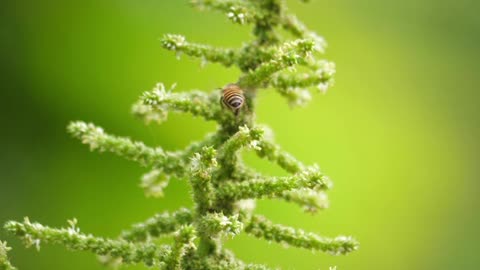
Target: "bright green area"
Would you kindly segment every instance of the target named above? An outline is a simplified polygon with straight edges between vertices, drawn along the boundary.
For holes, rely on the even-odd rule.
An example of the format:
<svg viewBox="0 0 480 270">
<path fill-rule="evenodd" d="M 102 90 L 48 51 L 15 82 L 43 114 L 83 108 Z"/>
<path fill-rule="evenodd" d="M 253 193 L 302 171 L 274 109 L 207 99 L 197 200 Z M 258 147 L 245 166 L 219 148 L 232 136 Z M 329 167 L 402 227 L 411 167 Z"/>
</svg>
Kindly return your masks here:
<svg viewBox="0 0 480 270">
<path fill-rule="evenodd" d="M 228 246 L 243 260 L 291 269 L 327 269 L 332 265 L 339 269 L 477 269 L 480 262 L 478 254 L 479 232 L 480 120 L 479 92 L 480 30 L 479 4 L 469 0 L 375 1 L 314 1 L 307 5 L 291 0 L 290 7 L 307 25 L 325 36 L 330 45 L 326 57 L 337 63 L 336 86 L 325 95 L 316 94 L 308 107 L 291 110 L 283 99 L 270 89 L 260 93 L 258 101 L 258 120 L 269 125 L 276 133 L 276 140 L 299 159 L 309 163 L 317 162 L 334 181 L 335 187 L 330 194 L 331 208 L 315 216 L 303 213 L 297 206 L 275 201 L 260 201 L 257 210 L 274 221 L 326 235 L 352 234 L 361 242 L 360 250 L 343 258 L 272 244 L 243 235 L 228 242 Z M 65 133 L 65 127 L 70 120 L 92 121 L 117 135 L 124 135 L 169 149 L 177 149 L 213 130 L 215 125 L 188 116 L 174 115 L 162 126 L 144 126 L 129 114 L 130 106 L 144 90 L 150 90 L 159 80 L 167 84 L 178 83 L 177 90 L 202 89 L 211 90 L 236 80 L 240 71 L 211 64 L 202 69 L 199 61 L 184 57 L 178 62 L 172 53 L 161 50 L 158 38 L 165 33 L 181 33 L 192 41 L 236 47 L 251 38 L 248 27 L 230 24 L 222 14 L 194 11 L 183 1 L 146 0 L 92 1 L 13 1 L 4 1 L 0 10 L 1 97 L 0 223 L 25 217 L 53 226 L 65 225 L 67 220 L 75 216 L 84 232 L 113 237 L 131 223 L 143 220 L 157 212 L 191 205 L 188 188 L 184 181 L 172 181 L 163 200 L 145 199 L 138 185 L 142 169 L 133 164 L 110 155 L 93 153 Z M 42 246 L 41 253 L 22 247 L 20 242 L 1 231 L 0 238 L 9 242 L 13 263 L 21 269 L 102 269 L 92 254 L 68 252 L 63 247 Z M 246 154 L 250 164 L 272 174 L 282 173 L 277 167 Z"/>
</svg>

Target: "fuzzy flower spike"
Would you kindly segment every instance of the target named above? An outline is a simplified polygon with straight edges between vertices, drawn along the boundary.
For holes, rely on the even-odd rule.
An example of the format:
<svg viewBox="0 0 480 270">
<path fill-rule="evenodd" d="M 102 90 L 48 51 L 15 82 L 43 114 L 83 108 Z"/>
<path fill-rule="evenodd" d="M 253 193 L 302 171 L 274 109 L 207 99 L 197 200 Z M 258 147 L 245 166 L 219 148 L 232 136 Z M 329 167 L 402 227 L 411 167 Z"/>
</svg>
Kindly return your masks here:
<svg viewBox="0 0 480 270">
<path fill-rule="evenodd" d="M 129 264 L 141 264 L 159 269 L 239 269 L 271 269 L 267 266 L 245 263 L 237 258 L 223 246 L 224 240 L 243 233 L 285 246 L 295 247 L 337 255 L 343 255 L 358 249 L 359 243 L 350 236 L 327 237 L 274 223 L 266 217 L 254 213 L 256 200 L 261 198 L 281 200 L 297 204 L 307 212 L 314 213 L 327 208 L 329 204 L 326 192 L 333 187 L 331 180 L 315 165 L 307 166 L 282 149 L 271 138 L 272 132 L 254 122 L 256 92 L 272 87 L 293 106 L 304 105 L 311 99 L 311 91 L 316 89 L 323 93 L 333 84 L 335 65 L 331 62 L 317 58 L 326 49 L 326 42 L 322 37 L 311 31 L 289 12 L 283 0 L 194 0 L 190 3 L 197 8 L 219 11 L 232 23 L 252 26 L 254 38 L 239 48 L 218 48 L 192 42 L 180 35 L 166 34 L 161 41 L 162 48 L 181 54 L 230 67 L 237 67 L 242 73 L 235 83 L 225 82 L 226 88 L 209 92 L 194 90 L 187 92 L 176 92 L 160 83 L 142 95 L 132 108 L 133 114 L 147 123 L 167 121 L 169 113 L 185 113 L 217 123 L 218 127 L 215 132 L 181 150 L 169 151 L 124 137 L 110 135 L 101 127 L 80 121 L 71 122 L 67 129 L 70 134 L 88 146 L 92 151 L 112 153 L 150 169 L 141 177 L 141 186 L 149 197 L 162 197 L 171 177 L 182 179 L 191 184 L 193 207 L 157 214 L 124 230 L 115 240 L 81 232 L 75 219 L 70 221 L 65 227 L 53 228 L 26 219 L 22 222 L 10 221 L 5 224 L 6 230 L 22 239 L 25 245 L 37 248 L 47 244 L 60 244 L 71 250 L 88 251 L 98 255 L 103 263 L 110 265 Z M 240 156 L 242 151 L 253 151 L 260 157 L 276 164 L 289 175 L 280 177 L 263 175 L 245 165 Z M 0 269 L 15 270 L 7 259 L 8 246 L 0 241 Z M 155 240 L 161 237 L 171 237 L 173 241 L 171 245 L 159 244 Z M 278 31 L 280 27 L 290 33 L 291 40 L 282 40 Z"/>
</svg>

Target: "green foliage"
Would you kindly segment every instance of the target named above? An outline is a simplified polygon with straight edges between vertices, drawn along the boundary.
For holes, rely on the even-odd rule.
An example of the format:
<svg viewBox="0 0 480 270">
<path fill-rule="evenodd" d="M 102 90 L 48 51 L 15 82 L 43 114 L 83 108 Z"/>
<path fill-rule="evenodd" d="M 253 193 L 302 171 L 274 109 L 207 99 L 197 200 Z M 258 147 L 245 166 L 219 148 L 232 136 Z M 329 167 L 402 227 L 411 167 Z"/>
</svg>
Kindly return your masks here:
<svg viewBox="0 0 480 270">
<path fill-rule="evenodd" d="M 191 1 L 194 6 L 218 10 L 226 14 L 231 21 L 242 24 L 253 24 L 256 39 L 238 49 L 223 49 L 187 42 L 183 36 L 167 34 L 162 40 L 162 47 L 177 53 L 199 58 L 203 61 L 219 63 L 227 67 L 236 66 L 243 72 L 237 83 L 244 91 L 246 104 L 237 115 L 220 104 L 221 91 L 215 90 L 210 93 L 195 91 L 177 93 L 160 83 L 151 91 L 144 93 L 132 109 L 133 113 L 147 123 L 166 121 L 169 112 L 185 113 L 218 123 L 218 130 L 200 142 L 195 142 L 181 151 L 166 151 L 159 147 L 150 147 L 130 139 L 107 134 L 103 129 L 90 123 L 72 122 L 67 129 L 70 134 L 95 151 L 112 153 L 151 169 L 142 178 L 141 185 L 147 196 L 162 197 L 171 176 L 187 180 L 192 187 L 193 209 L 183 208 L 172 213 L 159 214 L 123 232 L 116 241 L 81 233 L 75 221 L 69 221 L 69 227 L 57 229 L 30 222 L 27 218 L 24 222 L 9 221 L 4 228 L 23 239 L 26 246 L 35 246 L 38 250 L 43 243 L 61 244 L 72 250 L 87 250 L 101 256 L 102 261 L 111 265 L 140 263 L 165 269 L 267 269 L 266 266 L 246 264 L 237 259 L 222 246 L 222 239 L 244 232 L 265 240 L 332 254 L 345 254 L 358 249 L 358 244 L 353 238 L 344 236 L 328 238 L 273 223 L 264 217 L 253 214 L 255 199 L 266 198 L 281 199 L 298 204 L 307 211 L 314 212 L 329 207 L 325 192 L 333 186 L 330 179 L 320 171 L 317 165 L 306 166 L 284 151 L 270 139 L 269 130 L 254 123 L 255 93 L 262 88 L 273 87 L 292 105 L 304 105 L 310 98 L 309 87 L 315 87 L 324 92 L 333 83 L 334 63 L 315 59 L 316 54 L 323 52 L 326 45 L 324 39 L 309 30 L 294 16 L 288 13 L 283 1 L 273 0 L 250 1 L 228 0 Z M 291 175 L 283 177 L 266 177 L 252 169 L 246 168 L 241 159 L 240 151 L 251 149 L 259 156 L 277 164 Z M 5 269 L 13 269 L 6 259 L 7 246 L 3 243 L 0 247 L 0 265 Z M 277 27 L 282 27 L 297 39 L 281 43 Z M 173 245 L 159 245 L 154 241 L 161 236 L 173 236 Z M 294 69 L 299 65 L 306 71 L 299 73 Z"/>
</svg>

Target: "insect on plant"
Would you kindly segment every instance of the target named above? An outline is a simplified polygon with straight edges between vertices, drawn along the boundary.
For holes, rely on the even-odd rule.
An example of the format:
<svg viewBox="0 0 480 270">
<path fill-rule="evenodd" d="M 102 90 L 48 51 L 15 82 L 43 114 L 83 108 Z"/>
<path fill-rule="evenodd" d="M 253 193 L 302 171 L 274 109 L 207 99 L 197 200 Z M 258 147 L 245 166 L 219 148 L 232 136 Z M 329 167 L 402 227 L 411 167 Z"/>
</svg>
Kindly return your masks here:
<svg viewBox="0 0 480 270">
<path fill-rule="evenodd" d="M 274 89 L 293 106 L 305 105 L 311 97 L 310 92 L 317 90 L 323 92 L 333 84 L 334 63 L 319 58 L 326 46 L 324 39 L 308 29 L 296 16 L 290 13 L 283 0 L 194 0 L 191 4 L 199 8 L 221 11 L 231 22 L 253 26 L 253 38 L 239 48 L 218 48 L 187 41 L 182 35 L 166 34 L 160 43 L 165 49 L 229 67 L 237 67 L 242 73 L 235 84 L 227 84 L 223 90 L 179 92 L 168 91 L 161 82 L 150 91 L 145 92 L 133 106 L 133 114 L 147 123 L 161 123 L 167 120 L 169 113 L 187 113 L 217 123 L 217 129 L 200 141 L 192 143 L 183 150 L 167 151 L 158 146 L 148 146 L 141 142 L 108 134 L 104 129 L 93 124 L 80 121 L 71 122 L 66 131 L 97 152 L 109 152 L 149 168 L 141 179 L 141 186 L 148 197 L 163 197 L 165 188 L 172 179 L 186 181 L 191 187 L 194 207 L 156 214 L 124 230 L 117 238 L 109 239 L 81 232 L 75 219 L 64 228 L 51 228 L 25 218 L 24 222 L 8 221 L 5 226 L 6 230 L 22 239 L 27 246 L 39 247 L 45 244 L 60 244 L 71 250 L 89 251 L 100 256 L 102 262 L 110 265 L 140 264 L 161 269 L 224 270 L 270 269 L 267 265 L 246 263 L 239 259 L 223 245 L 225 239 L 242 233 L 271 242 L 336 255 L 348 254 L 358 248 L 358 242 L 350 236 L 327 237 L 272 222 L 265 216 L 255 213 L 255 201 L 261 199 L 281 200 L 296 204 L 309 213 L 316 213 L 327 208 L 329 204 L 326 193 L 332 186 L 332 182 L 315 164 L 307 165 L 298 160 L 275 143 L 268 128 L 255 122 L 256 93 L 266 88 Z M 241 151 L 253 151 L 260 157 L 276 164 L 286 172 L 289 176 L 266 176 L 247 166 L 240 155 Z M 6 244 L 0 243 L 0 266 L 9 270 L 14 269 L 8 261 Z M 174 240 L 170 245 L 158 243 L 160 237 L 169 237 Z M 279 27 L 287 31 L 289 40 L 283 39 L 279 32 Z"/>
<path fill-rule="evenodd" d="M 228 108 L 237 116 L 239 112 L 242 107 L 246 107 L 244 92 L 243 91 L 238 85 L 234 84 L 228 84 L 223 88 L 222 93 L 221 101 L 222 105 L 223 105 Z"/>
</svg>

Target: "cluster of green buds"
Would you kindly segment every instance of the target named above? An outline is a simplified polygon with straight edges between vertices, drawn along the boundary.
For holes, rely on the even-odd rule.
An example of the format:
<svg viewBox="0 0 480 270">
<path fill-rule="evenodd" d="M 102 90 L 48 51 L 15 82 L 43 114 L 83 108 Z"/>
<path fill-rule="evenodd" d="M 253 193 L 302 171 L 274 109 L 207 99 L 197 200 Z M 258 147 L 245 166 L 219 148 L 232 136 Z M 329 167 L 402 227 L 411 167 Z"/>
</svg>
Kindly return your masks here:
<svg viewBox="0 0 480 270">
<path fill-rule="evenodd" d="M 200 58 L 202 62 L 215 62 L 227 67 L 236 66 L 243 72 L 236 83 L 246 104 L 237 115 L 221 104 L 225 93 L 218 89 L 207 91 L 176 92 L 160 83 L 151 91 L 145 92 L 132 108 L 133 114 L 147 123 L 167 121 L 168 112 L 185 113 L 219 123 L 215 132 L 179 151 L 167 151 L 159 147 L 151 147 L 126 137 L 113 136 L 93 124 L 77 121 L 68 125 L 68 132 L 95 151 L 112 153 L 150 168 L 141 178 L 141 186 L 149 197 L 162 197 L 171 178 L 184 179 L 192 186 L 193 209 L 182 208 L 176 211 L 160 213 L 123 231 L 117 239 L 108 239 L 82 233 L 73 220 L 65 228 L 51 228 L 26 219 L 22 222 L 9 221 L 5 226 L 6 230 L 22 238 L 27 246 L 39 247 L 48 243 L 64 245 L 71 250 L 85 250 L 97 254 L 105 264 L 141 264 L 162 269 L 270 269 L 266 266 L 244 263 L 221 245 L 226 237 L 233 237 L 243 232 L 256 237 L 290 246 L 337 255 L 351 252 L 358 248 L 358 242 L 349 236 L 326 237 L 274 223 L 263 216 L 255 214 L 255 200 L 264 198 L 283 200 L 294 203 L 311 213 L 327 208 L 329 203 L 325 192 L 333 186 L 331 180 L 322 173 L 317 165 L 307 166 L 275 144 L 268 129 L 254 122 L 255 94 L 262 89 L 273 88 L 286 98 L 291 105 L 304 105 L 310 98 L 310 90 L 317 89 L 322 92 L 332 85 L 335 68 L 333 63 L 315 58 L 327 47 L 324 39 L 308 29 L 293 15 L 289 13 L 284 2 L 280 0 L 193 0 L 191 4 L 199 8 L 221 11 L 231 22 L 252 25 L 255 39 L 239 48 L 218 48 L 190 42 L 183 36 L 168 34 L 160 41 L 163 47 L 176 53 Z M 241 151 L 253 151 L 261 158 L 275 163 L 290 175 L 281 177 L 265 176 L 245 165 L 241 157 Z M 6 259 L 7 246 L 3 242 L 0 246 L 0 265 L 5 269 L 14 269 Z M 173 237 L 173 245 L 160 245 L 155 240 L 167 236 Z M 289 41 L 278 33 L 283 28 L 291 37 Z"/>
<path fill-rule="evenodd" d="M 8 259 L 7 252 L 12 249 L 6 245 L 8 244 L 5 242 L 0 241 L 0 269 L 3 270 L 15 270 L 16 268 L 12 265 Z"/>
</svg>

